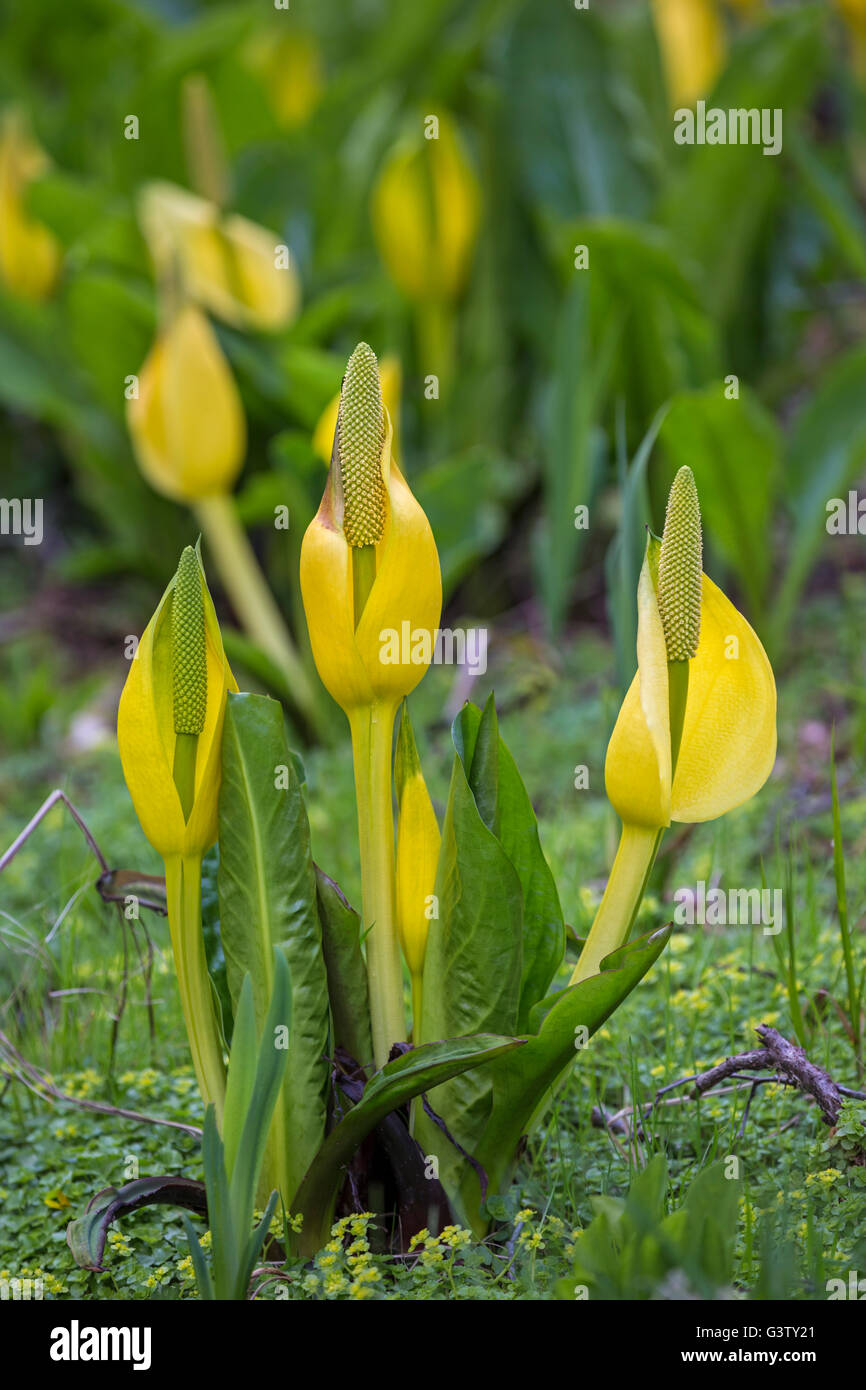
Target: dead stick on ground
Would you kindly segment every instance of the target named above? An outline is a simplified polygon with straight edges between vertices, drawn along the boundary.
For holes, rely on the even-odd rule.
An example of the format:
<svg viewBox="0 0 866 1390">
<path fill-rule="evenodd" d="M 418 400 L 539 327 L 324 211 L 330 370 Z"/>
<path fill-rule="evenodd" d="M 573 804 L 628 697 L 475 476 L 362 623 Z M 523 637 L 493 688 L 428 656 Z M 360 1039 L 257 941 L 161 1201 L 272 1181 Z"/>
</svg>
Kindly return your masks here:
<svg viewBox="0 0 866 1390">
<path fill-rule="evenodd" d="M 818 1104 L 826 1124 L 835 1126 L 844 1098 L 866 1099 L 866 1094 L 837 1084 L 828 1073 L 811 1062 L 803 1049 L 785 1038 L 775 1029 L 767 1025 L 758 1025 L 755 1030 L 765 1046 L 732 1056 L 702 1073 L 685 1077 L 660 1089 L 653 1100 L 639 1107 L 642 1114 L 649 1114 L 659 1105 L 681 1104 L 687 1100 L 696 1100 L 725 1081 L 741 1082 L 750 1088 L 750 1095 L 744 1115 L 744 1123 L 757 1087 L 773 1082 L 784 1084 L 811 1096 Z M 592 1124 L 621 1134 L 638 1107 L 628 1106 L 613 1115 L 604 1114 L 597 1106 L 593 1111 Z M 686 1096 L 665 1098 L 667 1092 L 691 1084 L 691 1089 Z M 742 1076 L 744 1072 L 763 1071 L 772 1070 L 772 1075 L 760 1077 Z M 740 1087 L 725 1087 L 721 1094 Z"/>
</svg>

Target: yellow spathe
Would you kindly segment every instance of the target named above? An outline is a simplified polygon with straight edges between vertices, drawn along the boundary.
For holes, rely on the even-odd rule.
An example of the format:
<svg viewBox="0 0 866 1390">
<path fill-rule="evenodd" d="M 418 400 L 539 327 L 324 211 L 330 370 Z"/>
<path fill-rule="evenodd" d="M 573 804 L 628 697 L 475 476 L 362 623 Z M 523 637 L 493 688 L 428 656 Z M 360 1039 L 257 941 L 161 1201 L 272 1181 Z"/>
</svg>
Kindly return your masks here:
<svg viewBox="0 0 866 1390">
<path fill-rule="evenodd" d="M 215 613 L 203 573 L 201 579 L 205 609 L 207 689 L 205 721 L 198 741 L 194 799 L 188 823 L 184 818 L 173 774 L 175 739 L 173 701 L 171 599 L 175 583 L 173 577 L 142 636 L 121 696 L 118 712 L 118 742 L 125 780 L 144 834 L 163 858 L 201 856 L 217 839 L 218 796 L 221 777 L 221 739 L 227 691 L 238 688 L 225 656 Z"/>
<path fill-rule="evenodd" d="M 725 61 L 726 49 L 724 25 L 716 0 L 652 0 L 652 11 L 672 107 L 690 106 L 710 90 Z"/>
<path fill-rule="evenodd" d="M 480 191 L 477 178 L 450 117 L 439 114 L 438 139 L 427 139 L 422 136 L 398 143 L 386 159 L 372 196 L 372 224 L 380 254 L 394 282 L 413 301 L 454 300 L 464 287 L 478 230 L 480 211 Z"/>
<path fill-rule="evenodd" d="M 57 280 L 62 254 L 59 242 L 49 229 L 28 214 L 25 202 L 27 186 L 47 170 L 48 159 L 44 151 L 31 137 L 21 115 L 9 111 L 3 119 L 0 129 L 0 278 L 11 292 L 23 298 L 40 301 L 49 295 Z"/>
<path fill-rule="evenodd" d="M 755 632 L 726 596 L 705 574 L 702 578 L 700 639 L 695 657 L 689 663 L 688 695 L 675 777 L 671 786 L 667 656 L 656 597 L 659 541 L 650 538 L 638 590 L 638 670 L 623 703 L 608 748 L 605 767 L 606 793 L 625 824 L 648 827 L 665 827 L 673 820 L 690 823 L 714 819 L 751 798 L 767 780 L 776 759 L 776 687 L 770 662 Z"/>
<path fill-rule="evenodd" d="M 405 705 L 395 764 L 395 781 L 398 805 L 396 867 L 396 912 L 398 931 L 404 956 L 413 980 L 420 980 L 423 971 L 429 927 L 429 902 L 434 891 L 441 841 L 439 826 L 423 775 Z"/>
<path fill-rule="evenodd" d="M 186 293 L 218 318 L 241 329 L 275 331 L 292 322 L 300 307 L 300 282 L 280 236 L 239 215 L 222 213 L 216 204 L 169 183 L 157 182 L 146 186 L 139 203 L 139 217 L 158 275 L 170 275 L 178 267 Z"/>
<path fill-rule="evenodd" d="M 343 505 L 338 460 L 332 462 L 319 511 L 304 534 L 300 562 L 301 591 L 316 666 L 325 687 L 345 712 L 381 703 L 395 712 L 400 699 L 416 687 L 429 663 L 401 659 L 412 654 L 401 649 L 399 661 L 382 662 L 384 633 L 401 630 L 406 622 L 413 637 L 427 633 L 427 651 L 431 653 L 442 606 L 441 574 L 435 541 L 428 520 L 392 458 L 392 424 L 385 410 L 386 436 L 381 455 L 382 475 L 387 495 L 386 518 L 381 540 L 376 545 L 376 575 L 356 630 L 354 613 L 352 550 L 343 533 Z"/>
<path fill-rule="evenodd" d="M 242 405 L 235 381 L 208 319 L 196 305 L 187 303 L 161 330 L 139 374 L 139 396 L 127 402 L 127 419 L 137 460 L 146 480 L 159 492 L 177 501 L 190 501 L 231 491 L 242 466 L 246 444 L 246 429 Z"/>
</svg>

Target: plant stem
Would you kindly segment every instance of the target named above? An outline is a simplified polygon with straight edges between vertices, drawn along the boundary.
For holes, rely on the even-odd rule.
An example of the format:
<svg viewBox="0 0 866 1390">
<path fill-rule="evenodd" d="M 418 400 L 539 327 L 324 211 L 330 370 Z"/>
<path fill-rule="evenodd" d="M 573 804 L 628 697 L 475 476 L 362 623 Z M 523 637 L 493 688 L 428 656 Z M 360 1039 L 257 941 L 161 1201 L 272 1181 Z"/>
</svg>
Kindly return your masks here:
<svg viewBox="0 0 866 1390">
<path fill-rule="evenodd" d="M 314 731 L 322 732 L 322 714 L 311 683 L 256 559 L 246 533 L 238 518 L 233 499 L 225 493 L 197 499 L 194 510 L 215 560 L 224 588 L 247 634 L 284 672 L 298 709 Z"/>
<path fill-rule="evenodd" d="M 225 1070 L 222 1038 L 216 1012 L 212 986 L 207 967 L 201 923 L 201 856 L 172 855 L 165 860 L 166 893 L 172 947 L 181 1001 L 194 1067 L 205 1106 L 214 1103 L 218 1124 L 222 1123 L 225 1094 Z"/>
<path fill-rule="evenodd" d="M 665 828 L 623 825 L 620 842 L 608 882 L 585 945 L 569 982 L 573 985 L 599 972 L 602 959 L 625 943 L 638 910 Z"/>
<path fill-rule="evenodd" d="M 358 816 L 362 883 L 362 902 L 374 1056 L 377 1067 L 384 1066 L 393 1042 L 406 1040 L 402 967 L 395 912 L 395 864 L 391 762 L 396 703 L 376 703 L 353 710 L 350 716 Z"/>
</svg>

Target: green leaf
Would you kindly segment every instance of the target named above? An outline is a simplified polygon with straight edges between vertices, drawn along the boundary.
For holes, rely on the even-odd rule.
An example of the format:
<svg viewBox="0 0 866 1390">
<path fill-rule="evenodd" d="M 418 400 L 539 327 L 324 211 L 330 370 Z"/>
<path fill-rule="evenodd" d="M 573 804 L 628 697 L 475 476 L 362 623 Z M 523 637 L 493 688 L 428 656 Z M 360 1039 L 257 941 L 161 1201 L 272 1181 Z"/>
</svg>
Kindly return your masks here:
<svg viewBox="0 0 866 1390">
<path fill-rule="evenodd" d="M 257 1040 L 251 978 L 248 973 L 244 978 L 234 1021 L 223 1121 L 223 1137 L 227 1175 L 231 1177 L 244 1125 L 254 1090 L 258 1044 Z"/>
<path fill-rule="evenodd" d="M 360 917 L 348 902 L 337 884 L 316 868 L 318 907 L 322 933 L 322 946 L 327 973 L 333 1025 L 334 1045 L 344 1047 L 361 1067 L 367 1067 L 373 1059 L 373 1053 L 366 968 L 360 946 Z"/>
<path fill-rule="evenodd" d="M 576 508 L 592 504 L 597 472 L 599 439 L 596 430 L 621 323 L 618 312 L 607 314 L 603 331 L 595 339 L 591 330 L 590 291 L 583 275 L 573 271 L 576 277 L 563 302 L 556 331 L 555 365 L 550 385 L 548 443 L 544 455 L 545 523 L 536 553 L 550 630 L 558 634 L 564 620 L 572 578 L 588 528 L 576 526 Z"/>
<path fill-rule="evenodd" d="M 465 705 L 454 722 L 461 735 L 453 740 L 461 759 L 481 818 L 486 826 L 496 837 L 500 839 L 499 788 L 499 754 L 500 738 L 494 697 L 491 693 L 479 718 L 473 720 L 469 711 L 478 707 Z M 467 745 L 467 732 L 471 736 Z"/>
<path fill-rule="evenodd" d="M 273 993 L 260 1040 L 250 1102 L 247 1109 L 235 1163 L 230 1175 L 230 1192 L 236 1230 L 243 1232 L 252 1213 L 256 1190 L 259 1181 L 270 1125 L 290 1056 L 289 1049 L 278 1044 L 277 1032 L 284 1033 L 287 1039 L 292 1035 L 292 989 L 289 968 L 281 949 L 273 948 Z M 293 1119 L 289 1113 L 290 1127 Z"/>
<path fill-rule="evenodd" d="M 554 878 L 542 850 L 535 813 L 513 757 L 497 731 L 492 695 L 483 714 L 470 702 L 464 706 L 454 724 L 454 741 L 466 768 L 471 758 L 470 782 L 478 804 L 480 794 L 488 800 L 495 790 L 496 805 L 487 824 L 493 828 L 520 880 L 523 906 L 522 935 L 522 965 L 517 1030 L 522 1033 L 527 1027 L 530 1008 L 543 996 L 562 960 L 565 948 L 565 925 Z M 497 748 L 495 762 L 486 745 L 485 727 L 495 736 Z M 482 768 L 495 766 L 495 788 L 491 774 L 482 773 Z"/>
<path fill-rule="evenodd" d="M 214 1107 L 210 1105 L 206 1113 L 202 1145 L 202 1153 L 207 1193 L 209 1222 L 212 1235 L 213 1278 L 216 1297 L 221 1300 L 232 1298 L 240 1254 L 240 1245 L 244 1232 L 244 1224 L 238 1225 L 234 1218 L 229 1183 L 226 1171 L 224 1151 L 218 1129 Z"/>
<path fill-rule="evenodd" d="M 785 461 L 786 482 L 794 517 L 794 531 L 789 546 L 789 560 L 774 613 L 773 644 L 777 650 L 785 638 L 807 578 L 827 533 L 828 503 L 832 498 L 847 498 L 847 489 L 866 459 L 866 349 L 861 345 L 835 361 L 823 375 L 813 396 L 794 422 Z"/>
<path fill-rule="evenodd" d="M 564 5 L 524 5 L 511 31 L 506 52 L 507 106 L 517 169 L 530 205 L 549 218 L 572 216 L 576 210 L 641 218 L 648 210 L 650 182 L 640 154 L 641 141 L 626 112 L 617 84 L 616 58 L 602 20 L 592 12 L 580 15 L 577 24 L 571 7 Z"/>
<path fill-rule="evenodd" d="M 519 1051 L 499 1059 L 487 1074 L 492 1084 L 493 1094 L 490 1117 L 472 1153 L 489 1176 L 491 1193 L 503 1192 L 514 1166 L 518 1143 L 548 1099 L 550 1091 L 573 1060 L 580 1057 L 581 1027 L 590 1038 L 627 996 L 659 956 L 672 930 L 668 927 L 626 945 L 604 959 L 601 972 L 538 1003 L 531 1019 L 532 1033 Z M 458 1213 L 481 1232 L 485 1226 L 480 1207 L 480 1187 L 476 1172 L 464 1164 L 457 1206 Z"/>
<path fill-rule="evenodd" d="M 183 1206 L 206 1218 L 208 1210 L 205 1186 L 202 1182 L 173 1176 L 155 1176 L 137 1179 L 119 1188 L 109 1187 L 96 1194 L 89 1202 L 84 1215 L 69 1223 L 66 1238 L 74 1259 L 81 1268 L 97 1271 L 101 1270 L 108 1229 L 114 1220 L 144 1206 L 157 1205 Z"/>
<path fill-rule="evenodd" d="M 727 320 L 736 309 L 753 262 L 756 245 L 773 210 L 784 171 L 782 157 L 764 155 L 761 148 L 752 144 L 696 145 L 682 149 L 682 165 L 662 203 L 662 217 L 686 255 L 698 262 L 707 306 L 716 316 Z M 732 50 L 729 63 L 707 101 L 707 106 L 729 109 L 783 110 L 785 127 L 795 124 L 799 112 L 806 107 L 820 75 L 824 59 L 821 6 L 806 6 L 774 13 L 743 36 Z M 754 303 L 748 303 L 748 323 L 754 326 Z"/>
<path fill-rule="evenodd" d="M 219 810 L 219 888 L 221 928 L 230 991 L 236 1007 L 245 973 L 251 976 L 256 1019 L 260 1030 L 273 992 L 273 946 L 279 946 L 289 964 L 292 987 L 292 1030 L 289 1065 L 274 1117 L 265 1176 L 266 1187 L 278 1186 L 288 1204 L 324 1136 L 328 1077 L 329 1002 L 307 818 L 300 787 L 286 740 L 280 704 L 261 695 L 228 695 L 223 740 L 223 771 Z"/>
<path fill-rule="evenodd" d="M 629 467 L 627 460 L 624 406 L 617 413 L 617 471 L 621 502 L 619 526 L 605 558 L 609 618 L 614 636 L 619 687 L 623 697 L 635 673 L 637 629 L 637 588 L 645 547 L 645 528 L 651 516 L 647 483 L 647 466 L 668 406 L 663 406 L 657 413 L 642 440 Z"/>
<path fill-rule="evenodd" d="M 513 1033 L 517 1027 L 522 969 L 522 898 L 519 878 L 502 845 L 482 821 L 459 753 L 455 758 L 445 818 L 435 888 L 439 917 L 430 921 L 423 981 L 423 1009 L 421 1040 L 427 1042 L 486 1032 Z M 482 1073 L 468 1072 L 430 1099 L 459 1143 L 470 1152 L 484 1125 L 490 1107 L 490 1085 Z M 446 1188 L 456 1180 L 462 1160 L 453 1148 L 440 1165 L 440 1176 Z M 427 1116 L 416 1117 L 422 1146 L 430 1141 L 434 1127 Z"/>
<path fill-rule="evenodd" d="M 413 1098 L 472 1068 L 482 1067 L 521 1045 L 519 1040 L 493 1035 L 482 1035 L 431 1043 L 408 1051 L 381 1069 L 366 1086 L 362 1097 L 329 1134 L 298 1191 L 292 1210 L 304 1216 L 299 1245 L 300 1254 L 312 1255 L 327 1241 L 335 1203 L 346 1166 L 363 1140 L 384 1117 Z"/>
<path fill-rule="evenodd" d="M 214 1286 L 209 1267 L 194 1228 L 188 1217 L 182 1212 L 181 1218 L 188 1243 L 193 1264 L 199 1296 L 202 1300 L 211 1301 L 216 1298 Z"/>
</svg>

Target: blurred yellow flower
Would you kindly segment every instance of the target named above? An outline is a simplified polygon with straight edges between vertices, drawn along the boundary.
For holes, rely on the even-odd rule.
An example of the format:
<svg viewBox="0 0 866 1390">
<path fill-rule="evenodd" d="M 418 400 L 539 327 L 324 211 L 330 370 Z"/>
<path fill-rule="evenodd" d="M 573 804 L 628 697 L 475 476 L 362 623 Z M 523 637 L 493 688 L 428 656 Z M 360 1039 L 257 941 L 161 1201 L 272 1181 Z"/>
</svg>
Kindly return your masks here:
<svg viewBox="0 0 866 1390">
<path fill-rule="evenodd" d="M 244 56 L 246 63 L 262 80 L 268 100 L 278 124 L 285 129 L 295 129 L 304 125 L 319 102 L 324 85 L 323 67 L 319 45 L 311 34 L 295 30 L 285 35 L 271 30 L 255 35 L 246 46 Z"/>
<path fill-rule="evenodd" d="M 20 113 L 11 110 L 5 114 L 0 125 L 0 278 L 12 293 L 31 300 L 41 300 L 48 296 L 56 283 L 61 260 L 61 246 L 51 231 L 28 214 L 25 203 L 27 186 L 47 170 L 49 161 L 44 151 L 32 138 Z"/>
<path fill-rule="evenodd" d="M 426 139 L 423 131 L 398 143 L 387 157 L 372 195 L 373 230 L 383 260 L 393 280 L 413 302 L 457 299 L 465 283 L 478 230 L 480 210 L 480 186 L 454 124 L 448 116 L 439 114 L 437 138 Z"/>
<path fill-rule="evenodd" d="M 139 220 L 159 278 L 179 273 L 186 293 L 215 316 L 243 330 L 277 331 L 295 318 L 300 304 L 300 283 L 287 247 L 276 234 L 237 214 L 224 214 L 216 204 L 173 184 L 158 181 L 147 185 L 139 201 Z"/>
<path fill-rule="evenodd" d="M 724 27 L 717 0 L 652 0 L 653 15 L 672 107 L 691 105 L 710 90 L 724 63 L 726 51 Z"/>
<path fill-rule="evenodd" d="M 208 319 L 195 304 L 184 304 L 161 330 L 139 374 L 138 397 L 127 402 L 127 420 L 138 464 L 149 483 L 159 492 L 177 501 L 188 501 L 230 492 L 242 467 L 246 441 L 245 419 L 237 386 Z"/>
</svg>

